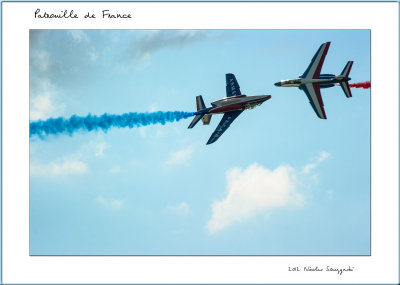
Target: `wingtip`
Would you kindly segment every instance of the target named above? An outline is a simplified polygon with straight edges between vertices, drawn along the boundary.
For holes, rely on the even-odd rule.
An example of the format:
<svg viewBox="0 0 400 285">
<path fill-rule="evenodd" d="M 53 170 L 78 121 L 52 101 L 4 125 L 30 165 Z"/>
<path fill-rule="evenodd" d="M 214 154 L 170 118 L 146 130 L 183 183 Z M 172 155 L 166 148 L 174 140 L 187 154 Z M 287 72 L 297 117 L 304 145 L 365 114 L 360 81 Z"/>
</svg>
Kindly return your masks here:
<svg viewBox="0 0 400 285">
<path fill-rule="evenodd" d="M 317 114 L 318 118 L 326 120 L 327 118 L 326 113 L 325 115 L 325 111 L 323 111 L 321 115 L 319 114 Z"/>
<path fill-rule="evenodd" d="M 206 145 L 209 145 L 215 142 L 217 140 L 215 140 L 211 138 L 207 141 Z"/>
<path fill-rule="evenodd" d="M 329 41 L 324 43 L 320 46 L 323 47 L 324 45 L 326 49 L 329 49 L 331 42 Z"/>
</svg>

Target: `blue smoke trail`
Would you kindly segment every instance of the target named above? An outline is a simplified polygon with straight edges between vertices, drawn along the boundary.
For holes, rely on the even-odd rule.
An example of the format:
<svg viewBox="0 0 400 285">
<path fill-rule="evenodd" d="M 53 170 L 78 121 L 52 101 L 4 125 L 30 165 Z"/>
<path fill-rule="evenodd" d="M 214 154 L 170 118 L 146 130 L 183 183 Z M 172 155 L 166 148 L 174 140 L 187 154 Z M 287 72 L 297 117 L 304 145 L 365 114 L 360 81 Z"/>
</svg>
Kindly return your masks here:
<svg viewBox="0 0 400 285">
<path fill-rule="evenodd" d="M 145 113 L 127 113 L 120 115 L 111 115 L 106 113 L 100 116 L 93 115 L 89 114 L 87 117 L 82 117 L 74 115 L 68 119 L 62 117 L 30 122 L 30 137 L 36 135 L 42 138 L 47 135 L 66 134 L 72 135 L 75 132 L 79 130 L 91 131 L 100 129 L 106 132 L 112 127 L 122 128 L 129 127 L 129 128 L 145 126 L 152 124 L 157 124 L 159 123 L 163 125 L 167 122 L 174 122 L 194 116 L 194 112 L 170 111 L 166 112 L 158 111 L 159 112 Z"/>
</svg>

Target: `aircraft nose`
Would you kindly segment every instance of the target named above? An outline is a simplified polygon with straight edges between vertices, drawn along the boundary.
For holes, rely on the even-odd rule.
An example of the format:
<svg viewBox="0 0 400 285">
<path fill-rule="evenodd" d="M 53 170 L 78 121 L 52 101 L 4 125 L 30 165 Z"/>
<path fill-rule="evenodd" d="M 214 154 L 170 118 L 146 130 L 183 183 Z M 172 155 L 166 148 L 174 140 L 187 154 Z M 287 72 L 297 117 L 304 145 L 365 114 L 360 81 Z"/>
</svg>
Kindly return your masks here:
<svg viewBox="0 0 400 285">
<path fill-rule="evenodd" d="M 281 86 L 281 82 L 278 82 L 274 83 L 274 85 L 280 87 Z"/>
</svg>

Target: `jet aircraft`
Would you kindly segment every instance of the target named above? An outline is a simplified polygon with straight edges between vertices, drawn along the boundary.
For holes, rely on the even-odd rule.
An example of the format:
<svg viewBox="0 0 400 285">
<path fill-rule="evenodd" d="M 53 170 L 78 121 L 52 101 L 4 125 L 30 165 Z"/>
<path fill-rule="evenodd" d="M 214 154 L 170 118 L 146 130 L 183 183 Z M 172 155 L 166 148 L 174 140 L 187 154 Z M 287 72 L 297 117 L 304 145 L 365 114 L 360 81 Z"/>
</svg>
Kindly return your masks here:
<svg viewBox="0 0 400 285">
<path fill-rule="evenodd" d="M 195 112 L 195 117 L 187 128 L 193 128 L 199 121 L 201 118 L 204 125 L 209 125 L 211 118 L 213 114 L 224 114 L 218 126 L 209 139 L 206 145 L 213 143 L 219 139 L 219 138 L 236 118 L 246 109 L 252 109 L 260 105 L 265 101 L 271 98 L 271 95 L 265 95 L 247 96 L 242 94 L 238 83 L 234 74 L 228 73 L 230 74 L 226 74 L 226 97 L 211 103 L 211 107 L 206 108 L 202 96 L 200 95 L 196 97 L 197 112 Z"/>
<path fill-rule="evenodd" d="M 353 61 L 348 61 L 341 74 L 337 76 L 330 74 L 320 74 L 324 60 L 330 46 L 330 42 L 322 44 L 312 59 L 310 64 L 304 73 L 296 79 L 283 80 L 274 84 L 275 86 L 282 87 L 297 87 L 305 92 L 309 100 L 312 107 L 319 118 L 323 119 L 327 119 L 322 98 L 320 89 L 332 87 L 337 83 L 339 83 L 343 90 L 347 98 L 352 97 L 348 82 L 351 78 L 349 76 Z"/>
</svg>

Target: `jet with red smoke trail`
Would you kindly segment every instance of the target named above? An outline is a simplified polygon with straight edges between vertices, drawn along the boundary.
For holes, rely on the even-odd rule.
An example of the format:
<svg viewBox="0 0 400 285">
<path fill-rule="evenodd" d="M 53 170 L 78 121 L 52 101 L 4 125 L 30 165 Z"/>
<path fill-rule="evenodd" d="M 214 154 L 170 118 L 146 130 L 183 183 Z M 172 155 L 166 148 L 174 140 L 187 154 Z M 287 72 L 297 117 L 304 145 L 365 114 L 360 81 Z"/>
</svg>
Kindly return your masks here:
<svg viewBox="0 0 400 285">
<path fill-rule="evenodd" d="M 305 92 L 309 100 L 312 107 L 319 118 L 323 119 L 327 119 L 322 98 L 320 89 L 332 87 L 338 83 L 342 88 L 347 98 L 353 97 L 352 96 L 348 82 L 350 79 L 349 74 L 352 67 L 353 61 L 348 61 L 340 75 L 336 76 L 332 74 L 320 74 L 324 61 L 331 42 L 327 42 L 322 44 L 312 59 L 310 64 L 304 73 L 296 79 L 283 80 L 274 84 L 275 86 L 282 87 L 297 87 Z"/>
<path fill-rule="evenodd" d="M 234 120 L 246 109 L 252 109 L 260 105 L 267 100 L 271 98 L 271 95 L 263 95 L 247 96 L 241 93 L 240 87 L 234 74 L 228 73 L 230 74 L 226 74 L 226 97 L 211 103 L 211 107 L 206 107 L 201 95 L 196 97 L 197 112 L 194 113 L 195 117 L 187 128 L 192 128 L 202 119 L 204 125 L 208 125 L 213 114 L 224 114 L 219 124 L 209 139 L 206 145 L 213 143 L 218 140 L 221 135 L 226 131 Z"/>
</svg>

